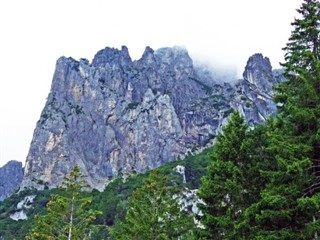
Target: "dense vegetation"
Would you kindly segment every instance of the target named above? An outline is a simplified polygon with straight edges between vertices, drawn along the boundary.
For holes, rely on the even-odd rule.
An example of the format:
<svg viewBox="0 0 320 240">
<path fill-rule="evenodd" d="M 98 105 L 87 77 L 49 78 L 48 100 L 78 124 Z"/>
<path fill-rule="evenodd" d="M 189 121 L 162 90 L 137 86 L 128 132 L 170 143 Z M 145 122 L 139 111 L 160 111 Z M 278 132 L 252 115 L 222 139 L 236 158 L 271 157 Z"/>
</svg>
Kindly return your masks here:
<svg viewBox="0 0 320 240">
<path fill-rule="evenodd" d="M 101 212 L 86 208 L 92 204 L 92 199 L 89 195 L 88 189 L 90 188 L 86 181 L 84 175 L 80 172 L 80 168 L 77 164 L 67 177 L 65 175 L 59 194 L 52 194 L 50 200 L 46 205 L 46 214 L 42 215 L 36 215 L 36 221 L 32 229 L 29 233 L 26 239 L 31 240 L 54 239 L 84 239 L 92 233 L 95 233 L 99 226 L 92 223 Z"/>
<path fill-rule="evenodd" d="M 55 189 L 40 191 L 33 189 L 28 189 L 11 196 L 4 201 L 0 203 L 0 238 L 9 239 L 24 239 L 28 233 L 35 225 L 36 220 L 34 215 L 42 215 L 46 213 L 46 207 L 51 195 L 63 194 L 59 189 Z M 86 208 L 92 210 L 101 212 L 92 223 L 98 226 L 104 225 L 107 226 L 113 226 L 117 218 L 120 222 L 125 220 L 128 199 L 137 188 L 141 187 L 144 178 L 148 177 L 151 171 L 149 171 L 143 174 L 139 174 L 129 177 L 125 180 L 121 178 L 114 179 L 106 188 L 102 193 L 94 189 L 89 195 L 92 199 L 91 205 Z M 168 177 L 168 185 L 182 189 L 182 186 L 192 189 L 199 188 L 201 182 L 200 178 L 206 173 L 206 169 L 210 160 L 209 156 L 210 148 L 199 154 L 194 156 L 190 155 L 183 160 L 174 161 L 159 168 L 162 174 Z M 24 210 L 28 216 L 28 220 L 23 220 L 15 221 L 9 218 L 10 215 L 17 211 L 16 206 L 25 196 L 36 195 L 36 197 L 31 205 L 33 207 Z M 107 228 L 100 228 L 95 233 L 92 239 L 99 239 L 97 236 L 101 238 L 109 236 Z M 177 165 L 181 165 L 185 166 L 186 172 L 186 183 L 184 183 L 181 174 L 177 173 L 174 169 Z M 83 193 L 83 197 L 88 197 L 88 193 Z"/>
<path fill-rule="evenodd" d="M 268 239 L 317 239 L 320 235 L 320 54 L 320 2 L 316 0 L 304 0 L 298 12 L 301 16 L 292 23 L 294 29 L 285 50 L 284 74 L 287 80 L 276 87 L 275 101 L 278 105 L 278 114 L 253 129 L 249 129 L 243 117 L 236 111 L 232 114 L 222 133 L 218 134 L 213 150 L 208 150 L 197 156 L 190 156 L 186 159 L 173 162 L 162 167 L 160 172 L 152 171 L 125 179 L 121 178 L 116 179 L 101 193 L 94 190 L 91 194 L 77 190 L 77 196 L 81 203 L 78 208 L 82 216 L 89 216 L 88 227 L 81 234 L 81 238 L 104 239 Z M 0 205 L 0 235 L 7 239 L 22 239 L 33 228 L 32 234 L 36 237 L 41 234 L 43 220 L 65 210 L 64 194 L 58 190 L 48 190 L 44 191 L 26 190 L 10 197 Z M 184 212 L 179 211 L 178 200 L 173 194 L 186 187 L 193 189 L 199 188 L 199 197 L 204 201 L 199 205 L 203 215 L 197 216 L 203 227 L 197 229 Z M 7 217 L 16 210 L 15 206 L 25 196 L 33 194 L 37 196 L 31 208 L 25 209 L 31 217 L 37 212 L 40 216 L 36 222 L 32 217 L 27 221 L 14 222 Z M 186 183 L 183 183 L 181 176 L 173 170 L 177 164 L 186 166 Z M 45 208 L 50 209 L 53 202 L 59 201 L 62 205 L 50 212 L 45 213 Z M 65 222 L 66 230 L 69 234 L 72 225 Z M 51 239 L 44 234 L 41 239 Z M 54 198 L 49 203 L 49 194 Z M 66 189 L 73 189 L 70 184 Z"/>
<path fill-rule="evenodd" d="M 160 171 L 155 170 L 143 181 L 143 185 L 135 191 L 132 196 L 128 201 L 127 212 L 124 222 L 117 221 L 114 227 L 111 228 L 111 236 L 115 239 L 119 240 L 140 239 L 152 239 L 156 240 L 167 239 L 180 239 L 191 238 L 193 234 L 193 229 L 195 225 L 192 218 L 186 210 L 180 210 L 180 206 L 177 198 L 173 197 L 175 193 L 179 193 L 178 189 L 174 186 L 168 185 L 168 178 L 160 173 Z"/>
<path fill-rule="evenodd" d="M 229 123 L 223 130 L 223 134 L 218 136 L 208 173 L 203 179 L 199 194 L 205 203 L 201 207 L 204 214 L 200 219 L 206 227 L 201 236 L 206 239 L 311 239 L 318 238 L 320 233 L 320 186 L 318 178 L 320 174 L 320 40 L 319 32 L 320 20 L 320 2 L 313 0 L 305 0 L 298 11 L 302 16 L 293 22 L 294 29 L 285 50 L 284 74 L 287 80 L 277 86 L 275 99 L 279 107 L 278 115 L 255 129 L 247 131 L 242 117 L 237 113 L 233 114 Z"/>
</svg>

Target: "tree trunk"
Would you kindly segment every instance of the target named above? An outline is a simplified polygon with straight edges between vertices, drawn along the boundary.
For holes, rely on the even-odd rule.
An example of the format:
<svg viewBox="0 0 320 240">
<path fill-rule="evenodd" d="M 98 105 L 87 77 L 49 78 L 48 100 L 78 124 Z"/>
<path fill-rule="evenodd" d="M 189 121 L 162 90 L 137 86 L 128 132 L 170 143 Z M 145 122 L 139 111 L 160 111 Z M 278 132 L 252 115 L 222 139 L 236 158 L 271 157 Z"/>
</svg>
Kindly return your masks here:
<svg viewBox="0 0 320 240">
<path fill-rule="evenodd" d="M 74 200 L 75 198 L 73 193 L 71 204 L 70 220 L 69 225 L 68 236 L 68 240 L 72 240 L 72 232 L 73 222 L 74 206 Z"/>
</svg>

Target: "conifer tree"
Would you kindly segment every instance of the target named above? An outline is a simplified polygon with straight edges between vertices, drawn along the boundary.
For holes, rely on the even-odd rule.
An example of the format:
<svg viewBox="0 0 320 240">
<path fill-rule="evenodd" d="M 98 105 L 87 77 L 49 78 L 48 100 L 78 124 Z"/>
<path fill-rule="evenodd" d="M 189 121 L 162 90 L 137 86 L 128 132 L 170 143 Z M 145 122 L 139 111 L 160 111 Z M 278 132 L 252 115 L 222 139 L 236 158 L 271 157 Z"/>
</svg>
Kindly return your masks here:
<svg viewBox="0 0 320 240">
<path fill-rule="evenodd" d="M 245 188 L 245 174 L 243 170 L 246 164 L 245 143 L 247 127 L 243 117 L 237 112 L 233 112 L 228 123 L 223 129 L 223 133 L 218 134 L 216 142 L 213 149 L 212 162 L 208 168 L 208 173 L 202 179 L 202 184 L 199 190 L 199 197 L 206 203 L 199 205 L 203 215 L 200 219 L 205 228 L 206 236 L 207 239 L 241 239 L 245 237 L 242 227 L 243 214 L 247 192 Z"/>
<path fill-rule="evenodd" d="M 320 139 L 319 135 L 320 113 L 320 29 L 320 2 L 317 0 L 304 0 L 300 8 L 297 10 L 300 15 L 292 24 L 294 29 L 284 50 L 286 51 L 285 58 L 285 63 L 281 64 L 285 67 L 285 76 L 288 80 L 276 87 L 276 93 L 275 99 L 279 107 L 279 113 L 292 125 L 292 129 L 295 129 L 294 135 L 299 138 L 299 141 L 304 141 L 309 143 L 313 148 L 310 158 L 320 160 Z"/>
<path fill-rule="evenodd" d="M 260 191 L 259 198 L 244 210 L 245 221 L 250 228 L 250 236 L 259 239 L 310 239 L 310 235 L 306 230 L 305 225 L 310 219 L 312 212 L 302 211 L 303 206 L 298 201 L 304 197 L 304 189 L 309 185 L 310 177 L 306 171 L 312 164 L 307 156 L 310 148 L 306 143 L 297 142 L 291 137 L 290 130 L 280 117 L 276 119 L 268 121 L 267 130 L 268 140 L 265 146 L 266 150 L 273 158 L 266 168 L 260 168 L 260 174 L 265 183 L 263 187 Z"/>
<path fill-rule="evenodd" d="M 65 176 L 61 188 L 61 194 L 56 194 L 51 196 L 51 200 L 47 204 L 47 214 L 41 216 L 37 216 L 36 224 L 26 239 L 42 240 L 59 239 L 73 240 L 84 239 L 88 239 L 93 230 L 92 222 L 96 219 L 96 215 L 101 213 L 88 209 L 88 207 L 92 201 L 85 190 L 90 187 L 87 183 L 83 174 L 81 173 L 78 165 L 76 165 L 66 178 Z"/>
<path fill-rule="evenodd" d="M 319 48 L 320 4 L 318 0 L 304 0 L 298 11 L 300 18 L 295 19 L 292 24 L 294 28 L 288 43 L 284 50 L 286 50 L 284 67 L 287 80 L 275 88 L 277 92 L 275 99 L 279 107 L 279 113 L 277 119 L 269 127 L 269 138 L 268 149 L 274 156 L 274 167 L 263 173 L 268 181 L 261 194 L 261 199 L 246 210 L 247 221 L 256 232 L 256 238 L 261 239 L 308 239 L 317 238 L 319 229 L 319 193 L 317 177 L 320 160 L 319 122 L 320 116 L 320 61 Z"/>
<path fill-rule="evenodd" d="M 168 182 L 166 177 L 160 174 L 159 170 L 154 170 L 149 177 L 144 180 L 143 186 L 135 191 L 129 200 L 125 222 L 117 222 L 115 226 L 111 229 L 111 234 L 114 239 L 119 240 L 155 240 L 192 239 L 192 233 L 193 223 L 192 218 L 183 211 L 181 211 L 177 199 L 173 197 L 175 191 L 173 187 L 168 186 Z"/>
</svg>

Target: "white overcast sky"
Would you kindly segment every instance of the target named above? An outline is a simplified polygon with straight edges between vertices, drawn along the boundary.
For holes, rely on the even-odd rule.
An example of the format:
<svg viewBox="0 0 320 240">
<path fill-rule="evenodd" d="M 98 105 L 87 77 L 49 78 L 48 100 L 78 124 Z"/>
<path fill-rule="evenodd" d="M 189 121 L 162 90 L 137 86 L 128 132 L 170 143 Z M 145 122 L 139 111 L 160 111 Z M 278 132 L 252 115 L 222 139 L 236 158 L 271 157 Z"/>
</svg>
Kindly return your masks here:
<svg viewBox="0 0 320 240">
<path fill-rule="evenodd" d="M 61 56 L 92 59 L 97 51 L 107 46 L 119 48 L 123 45 L 128 46 L 130 55 L 134 59 L 140 58 L 146 46 L 156 49 L 161 47 L 184 46 L 192 57 L 212 64 L 236 68 L 239 77 L 249 56 L 258 52 L 270 58 L 273 67 L 279 67 L 279 62 L 283 60 L 283 52 L 281 48 L 285 46 L 292 29 L 290 25 L 302 0 L 158 0 L 33 0 L 2 0 L 0 4 L 0 84 L 1 107 L 0 128 L 0 167 L 10 160 L 25 161 L 36 123 L 39 118 L 49 92 L 54 71 L 56 60 Z"/>
</svg>

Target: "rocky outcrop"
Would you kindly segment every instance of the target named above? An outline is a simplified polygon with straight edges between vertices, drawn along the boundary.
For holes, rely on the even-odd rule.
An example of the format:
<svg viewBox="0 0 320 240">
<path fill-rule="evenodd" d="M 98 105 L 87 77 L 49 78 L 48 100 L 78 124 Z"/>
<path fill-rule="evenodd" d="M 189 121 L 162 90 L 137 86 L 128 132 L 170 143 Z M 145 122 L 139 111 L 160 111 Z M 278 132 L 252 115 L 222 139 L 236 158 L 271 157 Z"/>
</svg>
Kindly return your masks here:
<svg viewBox="0 0 320 240">
<path fill-rule="evenodd" d="M 233 108 L 237 109 L 245 116 L 247 121 L 249 125 L 253 126 L 257 123 L 261 123 L 265 121 L 267 117 L 276 112 L 276 105 L 273 98 L 273 93 L 272 89 L 275 85 L 284 80 L 279 70 L 272 71 L 272 67 L 269 59 L 261 54 L 255 54 L 249 58 L 243 74 L 243 79 L 238 82 L 235 87 L 236 88 L 235 97 L 231 100 L 231 104 Z"/>
<path fill-rule="evenodd" d="M 32 208 L 32 204 L 34 200 L 36 197 L 36 195 L 31 195 L 24 197 L 24 199 L 19 202 L 16 206 L 16 210 L 14 213 L 10 214 L 9 218 L 10 218 L 15 221 L 22 220 L 27 220 L 28 218 L 27 213 L 26 215 L 25 210 Z"/>
<path fill-rule="evenodd" d="M 251 125 L 261 122 L 271 113 L 275 111 L 271 87 L 276 81 L 273 77 L 270 62 L 261 55 L 255 55 L 248 61 L 243 80 L 239 80 L 235 87 L 227 78 L 225 83 L 215 81 L 214 74 L 206 74 L 194 65 L 186 50 L 178 47 L 172 48 L 164 48 L 154 51 L 147 46 L 141 59 L 132 61 L 125 46 L 121 49 L 105 48 L 97 53 L 91 63 L 85 59 L 76 60 L 62 57 L 58 60 L 49 96 L 35 130 L 26 163 L 22 187 L 35 187 L 40 189 L 45 186 L 54 187 L 60 184 L 62 177 L 70 171 L 74 164 L 78 164 L 90 183 L 96 188 L 102 190 L 111 178 L 123 174 L 140 172 L 157 167 L 169 161 L 184 157 L 187 153 L 198 150 L 211 144 L 216 134 L 233 109 L 238 109 L 245 114 Z"/>
<path fill-rule="evenodd" d="M 12 160 L 7 163 L 2 167 L 0 169 L 0 201 L 2 201 L 9 196 L 19 189 L 21 183 L 23 178 L 23 170 L 22 163 L 17 161 Z"/>
</svg>

